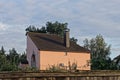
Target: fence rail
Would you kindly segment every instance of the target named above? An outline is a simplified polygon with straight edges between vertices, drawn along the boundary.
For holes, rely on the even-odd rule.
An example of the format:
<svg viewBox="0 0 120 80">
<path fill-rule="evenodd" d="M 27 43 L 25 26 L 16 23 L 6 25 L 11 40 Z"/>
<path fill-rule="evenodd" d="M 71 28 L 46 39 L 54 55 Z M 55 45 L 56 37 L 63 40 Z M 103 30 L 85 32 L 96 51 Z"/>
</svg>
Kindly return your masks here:
<svg viewBox="0 0 120 80">
<path fill-rule="evenodd" d="M 42 72 L 44 71 L 40 72 L 42 71 L 34 72 L 0 72 L 0 80 L 5 80 L 3 79 L 8 80 L 120 80 L 120 72 L 119 70 L 117 71 L 118 70 L 114 71 L 101 71 L 97 70 L 99 71 L 88 71 L 72 72 Z"/>
</svg>

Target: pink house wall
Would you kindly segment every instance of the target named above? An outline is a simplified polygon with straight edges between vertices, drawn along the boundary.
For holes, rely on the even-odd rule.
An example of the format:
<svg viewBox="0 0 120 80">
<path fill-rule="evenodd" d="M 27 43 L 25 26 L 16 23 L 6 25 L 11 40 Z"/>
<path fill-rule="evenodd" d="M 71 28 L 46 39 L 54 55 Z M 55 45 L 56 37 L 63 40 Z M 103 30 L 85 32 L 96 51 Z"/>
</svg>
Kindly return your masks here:
<svg viewBox="0 0 120 80">
<path fill-rule="evenodd" d="M 47 70 L 45 69 L 49 68 L 49 65 L 56 65 L 62 63 L 66 66 L 68 66 L 68 62 L 72 63 L 71 64 L 75 62 L 76 64 L 77 62 L 78 69 L 81 70 L 90 70 L 90 66 L 88 66 L 88 61 L 90 61 L 90 54 L 88 53 L 81 53 L 71 52 L 67 52 L 67 55 L 66 52 L 61 52 L 47 51 L 40 51 L 40 67 L 41 65 L 40 69 L 43 70 Z"/>
<path fill-rule="evenodd" d="M 40 64 L 40 56 L 39 51 L 33 42 L 30 38 L 31 37 L 27 36 L 27 50 L 26 48 L 27 55 L 27 59 L 29 63 L 29 66 L 31 66 L 31 59 L 33 58 L 31 58 L 34 53 L 35 56 L 36 66 L 39 70 Z"/>
</svg>

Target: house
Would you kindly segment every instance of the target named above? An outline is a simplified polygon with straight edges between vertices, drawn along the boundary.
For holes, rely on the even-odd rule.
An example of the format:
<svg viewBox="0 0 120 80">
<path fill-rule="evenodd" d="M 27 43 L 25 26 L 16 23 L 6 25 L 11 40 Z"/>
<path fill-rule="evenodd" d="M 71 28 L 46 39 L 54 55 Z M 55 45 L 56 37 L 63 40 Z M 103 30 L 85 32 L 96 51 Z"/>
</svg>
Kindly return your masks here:
<svg viewBox="0 0 120 80">
<path fill-rule="evenodd" d="M 35 67 L 40 70 L 45 70 L 49 68 L 50 66 L 55 65 L 59 65 L 63 67 L 66 67 L 67 70 L 70 66 L 76 66 L 73 64 L 77 64 L 77 69 L 82 70 L 89 70 L 91 69 L 89 64 L 90 62 L 90 52 L 84 48 L 80 46 L 74 42 L 70 41 L 69 36 L 69 29 L 68 31 L 66 30 L 64 34 L 64 38 L 59 37 L 58 35 L 46 33 L 42 33 L 28 32 L 27 35 L 27 59 L 29 63 L 29 66 L 34 67 Z"/>
</svg>

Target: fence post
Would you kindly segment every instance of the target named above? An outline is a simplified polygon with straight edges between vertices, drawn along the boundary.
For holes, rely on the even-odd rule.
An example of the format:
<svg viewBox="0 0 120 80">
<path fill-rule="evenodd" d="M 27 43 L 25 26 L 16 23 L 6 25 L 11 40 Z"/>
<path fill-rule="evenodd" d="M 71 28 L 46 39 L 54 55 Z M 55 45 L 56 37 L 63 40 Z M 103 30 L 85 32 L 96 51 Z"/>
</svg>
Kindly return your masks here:
<svg viewBox="0 0 120 80">
<path fill-rule="evenodd" d="M 66 77 L 65 80 L 70 80 L 70 77 Z"/>
</svg>

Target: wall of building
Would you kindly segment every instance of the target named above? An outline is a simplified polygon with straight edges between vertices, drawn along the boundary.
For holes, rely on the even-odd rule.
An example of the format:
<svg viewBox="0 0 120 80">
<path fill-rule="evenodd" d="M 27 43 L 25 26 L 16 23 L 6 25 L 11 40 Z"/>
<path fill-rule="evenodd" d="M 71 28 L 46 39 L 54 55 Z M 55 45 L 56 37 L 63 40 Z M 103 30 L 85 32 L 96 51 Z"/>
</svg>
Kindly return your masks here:
<svg viewBox="0 0 120 80">
<path fill-rule="evenodd" d="M 40 51 L 40 64 L 41 68 L 39 69 L 44 70 L 45 70 L 51 66 L 51 65 L 55 65 L 64 64 L 64 67 L 65 65 L 68 70 L 70 64 L 71 65 L 74 63 L 78 64 L 77 65 L 77 69 L 82 70 L 90 70 L 90 67 L 88 62 L 90 61 L 90 54 L 88 53 L 83 53 L 69 52 L 65 53 L 67 52 L 62 52 L 48 51 Z"/>
<path fill-rule="evenodd" d="M 35 55 L 36 66 L 39 70 L 40 65 L 40 61 L 39 56 L 40 56 L 39 51 L 29 36 L 27 36 L 27 50 L 26 48 L 27 55 L 27 59 L 29 63 L 29 66 L 31 66 L 32 62 L 31 64 L 32 56 L 33 55 Z"/>
</svg>

